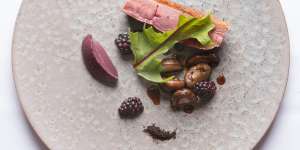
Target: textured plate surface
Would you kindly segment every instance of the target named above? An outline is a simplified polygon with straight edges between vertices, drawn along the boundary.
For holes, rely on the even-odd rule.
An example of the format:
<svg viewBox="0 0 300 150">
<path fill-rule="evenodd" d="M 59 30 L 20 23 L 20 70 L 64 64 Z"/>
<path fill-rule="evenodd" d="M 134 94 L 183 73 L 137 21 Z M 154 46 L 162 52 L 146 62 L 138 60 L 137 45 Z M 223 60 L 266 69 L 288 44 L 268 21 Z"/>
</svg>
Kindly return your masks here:
<svg viewBox="0 0 300 150">
<path fill-rule="evenodd" d="M 17 90 L 24 109 L 32 125 L 42 139 L 52 149 L 82 149 L 86 150 L 93 149 L 102 150 L 106 149 L 117 150 L 185 150 L 214 149 L 243 150 L 253 148 L 267 130 L 275 116 L 283 95 L 287 79 L 289 63 L 289 43 L 286 25 L 279 2 L 274 0 L 181 0 L 185 4 L 201 9 L 214 11 L 216 15 L 230 22 L 232 30 L 226 35 L 225 45 L 221 52 L 221 65 L 214 71 L 213 80 L 221 71 L 226 75 L 227 83 L 218 90 L 217 94 L 211 103 L 189 115 L 181 112 L 172 112 L 167 101 L 163 101 L 160 106 L 154 106 L 151 101 L 147 98 L 144 85 L 136 75 L 129 61 L 122 60 L 114 44 L 114 38 L 120 33 L 128 29 L 126 17 L 120 10 L 123 0 L 24 0 L 16 25 L 13 48 L 13 68 Z M 95 39 L 99 40 L 107 50 L 119 72 L 120 78 L 117 88 L 110 88 L 94 80 L 86 70 L 81 57 L 81 42 L 84 36 L 90 33 L 94 35 Z M 120 120 L 117 112 L 120 102 L 128 96 L 137 96 L 142 98 L 145 106 L 145 111 L 139 118 L 132 120 Z M 174 140 L 163 142 L 155 142 L 147 135 L 142 132 L 143 126 L 155 123 L 167 129 L 177 128 L 178 137 Z"/>
</svg>

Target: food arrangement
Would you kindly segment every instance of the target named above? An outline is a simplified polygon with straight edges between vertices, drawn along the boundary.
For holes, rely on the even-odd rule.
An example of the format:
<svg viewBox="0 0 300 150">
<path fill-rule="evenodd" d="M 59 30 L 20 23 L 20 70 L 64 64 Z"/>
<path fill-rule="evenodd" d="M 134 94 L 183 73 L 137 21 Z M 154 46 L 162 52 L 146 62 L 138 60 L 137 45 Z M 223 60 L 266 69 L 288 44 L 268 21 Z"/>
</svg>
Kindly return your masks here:
<svg viewBox="0 0 300 150">
<path fill-rule="evenodd" d="M 214 81 L 210 79 L 213 69 L 219 64 L 220 60 L 217 53 L 226 33 L 229 28 L 227 23 L 218 19 L 210 13 L 204 13 L 199 11 L 168 0 L 127 0 L 124 5 L 123 10 L 129 17 L 130 25 L 129 31 L 124 33 L 120 33 L 115 40 L 115 44 L 119 50 L 121 55 L 133 55 L 133 67 L 137 74 L 143 80 L 147 81 L 150 85 L 147 90 L 148 95 L 155 105 L 159 105 L 161 92 L 170 95 L 170 105 L 173 110 L 181 110 L 187 113 L 192 113 L 195 108 L 209 102 L 215 95 L 217 87 Z M 112 62 L 99 42 L 93 40 L 92 36 L 89 35 L 84 39 L 82 48 L 85 62 L 92 75 L 115 83 L 118 79 L 118 73 Z M 144 107 L 140 98 L 136 97 L 129 97 L 122 102 L 118 111 L 121 118 L 133 118 L 138 116 L 144 111 Z M 148 133 L 155 139 L 166 140 L 176 137 L 176 131 L 171 132 L 161 129 L 153 124 L 147 127 L 144 131 Z M 217 83 L 222 86 L 225 82 L 225 78 L 223 74 L 217 78 Z"/>
<path fill-rule="evenodd" d="M 213 97 L 216 92 L 216 85 L 210 78 L 213 68 L 218 65 L 219 59 L 216 48 L 220 46 L 229 27 L 225 22 L 218 19 L 210 13 L 207 14 L 199 11 L 168 0 L 127 0 L 124 5 L 123 10 L 129 17 L 139 24 L 129 29 L 129 32 L 122 33 L 115 39 L 115 43 L 122 55 L 134 55 L 133 66 L 139 76 L 153 85 L 157 85 L 158 90 L 156 89 L 156 99 L 159 99 L 159 94 L 161 90 L 172 95 L 170 100 L 171 106 L 174 110 L 183 110 L 190 113 L 197 106 L 207 102 Z M 118 75 L 117 71 L 100 43 L 93 41 L 92 36 L 88 35 L 83 42 L 83 53 L 87 58 L 85 62 L 90 69 L 92 74 L 97 77 L 102 76 L 97 74 L 104 74 L 105 79 L 113 81 L 117 81 Z M 148 96 L 153 99 L 155 96 L 153 93 Z M 218 78 L 218 84 L 223 79 Z M 159 104 L 159 100 L 156 100 L 155 104 Z M 152 85 L 152 91 L 155 90 Z"/>
<path fill-rule="evenodd" d="M 193 108 L 210 100 L 214 95 L 216 91 L 216 86 L 213 81 L 209 81 L 213 68 L 218 65 L 219 59 L 216 53 L 216 47 L 219 47 L 224 38 L 224 34 L 228 31 L 228 25 L 224 22 L 218 19 L 211 14 L 206 14 L 196 10 L 168 0 L 126 0 L 123 10 L 126 14 L 143 24 L 139 31 L 135 32 L 135 29 L 130 29 L 128 34 L 123 32 L 115 41 L 116 45 L 120 50 L 121 54 L 129 54 L 130 49 L 134 57 L 133 66 L 140 77 L 152 83 L 159 85 L 159 88 L 169 92 L 172 96 L 170 101 L 172 109 L 179 110 L 183 110 L 191 113 Z M 183 78 L 179 78 L 181 73 L 184 72 Z M 186 47 L 182 49 L 179 47 Z"/>
<path fill-rule="evenodd" d="M 238 147 L 242 149 L 252 149 L 264 134 L 275 116 L 281 101 L 285 87 L 288 74 L 289 50 L 289 41 L 284 16 L 278 2 L 254 1 L 242 1 L 192 0 L 172 0 L 187 6 L 202 10 L 221 20 L 230 21 L 233 29 L 226 33 L 223 41 L 219 48 L 206 51 L 198 50 L 180 42 L 176 43 L 167 53 L 162 56 L 162 60 L 171 58 L 183 65 L 181 71 L 161 73 L 163 78 L 175 74 L 171 87 L 181 87 L 185 85 L 184 76 L 185 72 L 199 62 L 189 65 L 185 63 L 195 56 L 202 56 L 213 55 L 220 58 L 216 67 L 212 67 L 214 63 L 204 62 L 211 66 L 212 72 L 209 80 L 214 82 L 217 89 L 214 97 L 206 104 L 197 104 L 192 113 L 187 115 L 184 110 L 174 111 L 170 105 L 172 96 L 178 89 L 171 89 L 163 86 L 168 83 L 152 83 L 138 76 L 132 64 L 133 60 L 132 52 L 122 55 L 114 42 L 120 33 L 129 32 L 142 32 L 144 23 L 126 15 L 122 10 L 126 0 L 112 1 L 107 0 L 73 2 L 44 0 L 46 1 L 27 1 L 22 5 L 16 26 L 13 47 L 13 53 L 14 77 L 19 96 L 27 115 L 44 142 L 51 148 L 65 149 L 73 147 L 104 149 L 150 149 L 203 149 L 215 148 L 234 149 Z M 102 45 L 118 72 L 118 78 L 108 80 L 119 80 L 113 87 L 105 85 L 94 80 L 83 62 L 80 44 L 87 34 L 93 35 L 93 41 Z M 118 109 L 127 97 L 139 97 L 144 107 L 144 112 L 132 118 L 120 117 Z M 152 140 L 148 133 L 142 132 L 145 128 L 154 123 L 158 127 L 167 131 L 176 131 L 176 138 L 169 141 Z M 141 25 L 134 30 L 135 21 Z M 155 104 L 151 102 L 159 97 Z M 64 140 L 67 136 L 73 139 Z M 257 130 L 256 125 L 262 126 Z M 47 7 L 33 7 L 35 6 L 49 6 Z M 96 76 L 103 78 L 103 74 Z M 57 140 L 50 138 L 55 136 Z M 213 9 L 213 13 L 208 12 Z"/>
</svg>

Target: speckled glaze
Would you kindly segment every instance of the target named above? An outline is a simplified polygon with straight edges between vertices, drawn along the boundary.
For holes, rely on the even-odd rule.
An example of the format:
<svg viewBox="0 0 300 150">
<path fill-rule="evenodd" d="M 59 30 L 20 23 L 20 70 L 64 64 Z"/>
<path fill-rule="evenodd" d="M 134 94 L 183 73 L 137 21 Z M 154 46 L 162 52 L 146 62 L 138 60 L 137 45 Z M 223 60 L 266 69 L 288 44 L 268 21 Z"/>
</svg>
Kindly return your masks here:
<svg viewBox="0 0 300 150">
<path fill-rule="evenodd" d="M 191 114 L 186 114 L 182 112 L 172 112 L 168 100 L 162 101 L 161 106 L 154 106 L 151 101 L 147 98 L 143 82 L 137 77 L 131 63 L 121 58 L 114 44 L 114 39 L 118 33 L 128 30 L 127 21 L 120 8 L 124 0 L 24 0 L 16 25 L 13 47 L 13 70 L 18 94 L 29 120 L 33 127 L 44 142 L 53 150 L 200 150 L 243 150 L 252 149 L 264 134 L 270 125 L 276 114 L 282 98 L 287 80 L 289 61 L 289 43 L 287 29 L 279 2 L 274 0 L 180 0 L 185 4 L 201 9 L 214 11 L 218 17 L 223 18 L 231 24 L 231 31 L 226 35 L 224 47 L 221 51 L 221 64 L 214 71 L 212 79 L 216 78 L 223 71 L 227 81 L 225 85 L 218 88 L 217 94 L 211 103 Z M 92 34 L 107 50 L 119 72 L 119 81 L 117 87 L 109 87 L 95 81 L 85 68 L 81 54 L 81 42 L 86 34 Z M 120 120 L 117 111 L 122 100 L 129 96 L 137 96 L 142 98 L 145 108 L 144 114 L 133 120 Z M 155 123 L 160 126 L 171 130 L 177 127 L 177 139 L 163 142 L 153 141 L 148 135 L 142 132 L 143 126 Z"/>
</svg>

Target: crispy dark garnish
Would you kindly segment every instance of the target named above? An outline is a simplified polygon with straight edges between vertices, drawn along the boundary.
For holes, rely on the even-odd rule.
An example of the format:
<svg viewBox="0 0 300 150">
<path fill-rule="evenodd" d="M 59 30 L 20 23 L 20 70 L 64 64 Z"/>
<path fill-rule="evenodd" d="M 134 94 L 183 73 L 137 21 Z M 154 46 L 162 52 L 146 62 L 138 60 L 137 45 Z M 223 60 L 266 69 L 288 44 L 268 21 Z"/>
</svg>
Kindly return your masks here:
<svg viewBox="0 0 300 150">
<path fill-rule="evenodd" d="M 144 132 L 147 133 L 154 139 L 163 140 L 161 141 L 169 140 L 173 138 L 174 140 L 176 137 L 176 130 L 172 131 L 167 131 L 163 129 L 162 129 L 159 127 L 155 126 L 155 124 L 151 124 L 153 125 L 147 126 L 144 130 Z"/>
</svg>

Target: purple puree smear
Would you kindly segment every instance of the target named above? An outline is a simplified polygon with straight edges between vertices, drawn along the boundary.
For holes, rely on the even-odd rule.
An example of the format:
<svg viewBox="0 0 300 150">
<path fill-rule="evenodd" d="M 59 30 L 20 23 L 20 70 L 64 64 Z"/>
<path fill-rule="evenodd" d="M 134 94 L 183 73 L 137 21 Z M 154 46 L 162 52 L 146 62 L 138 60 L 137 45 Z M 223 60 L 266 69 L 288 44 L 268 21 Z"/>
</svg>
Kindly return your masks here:
<svg viewBox="0 0 300 150">
<path fill-rule="evenodd" d="M 87 35 L 84 39 L 82 45 L 82 50 L 83 58 L 87 68 L 94 78 L 100 81 L 111 82 L 116 82 L 118 79 L 118 73 L 116 69 L 108 55 L 105 50 L 100 44 L 100 43 L 94 40 L 93 39 L 92 35 Z"/>
</svg>

